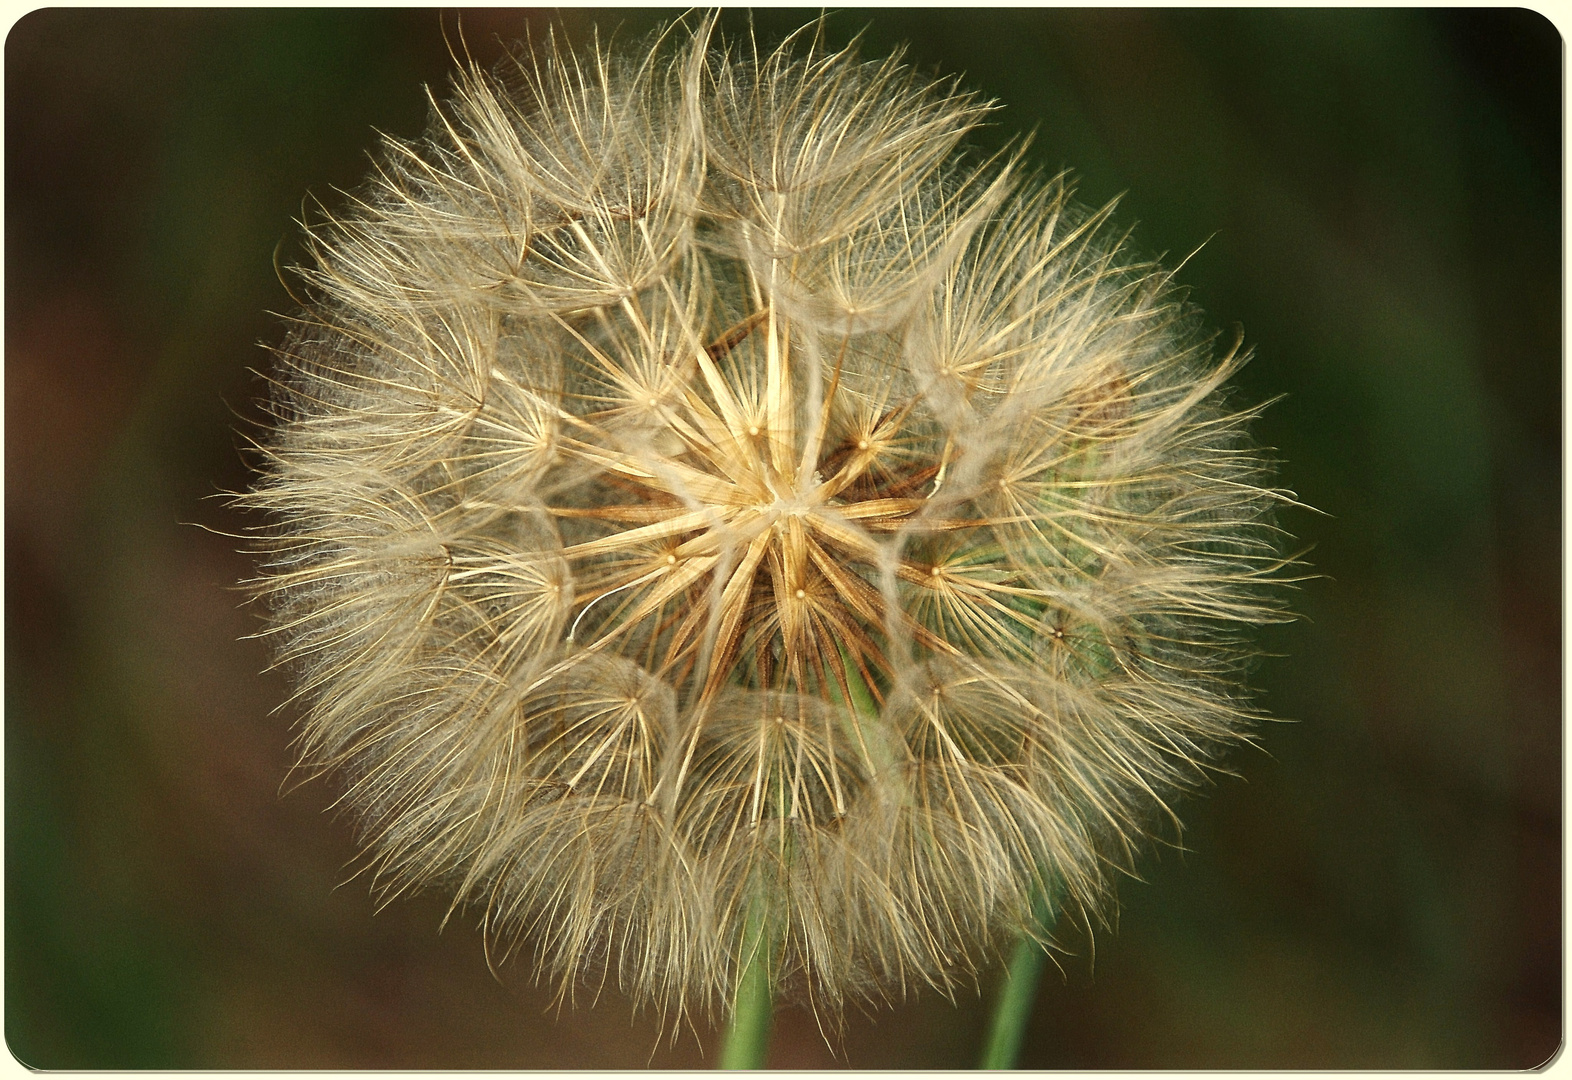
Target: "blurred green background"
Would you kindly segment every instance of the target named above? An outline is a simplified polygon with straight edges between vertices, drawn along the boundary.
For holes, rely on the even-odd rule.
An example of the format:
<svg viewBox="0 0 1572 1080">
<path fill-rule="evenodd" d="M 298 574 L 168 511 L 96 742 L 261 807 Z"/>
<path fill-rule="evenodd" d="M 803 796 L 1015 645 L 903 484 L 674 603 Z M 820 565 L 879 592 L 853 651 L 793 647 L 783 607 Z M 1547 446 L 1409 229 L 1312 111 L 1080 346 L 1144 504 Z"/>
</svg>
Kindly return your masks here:
<svg viewBox="0 0 1572 1080">
<path fill-rule="evenodd" d="M 1523 1068 L 1540 1064 L 1562 1040 L 1561 477 L 1561 38 L 1541 16 L 1519 11 L 932 11 L 836 13 L 828 33 L 839 43 L 866 25 L 870 54 L 910 42 L 910 59 L 1002 102 L 984 146 L 1034 128 L 1033 161 L 1076 170 L 1083 202 L 1116 197 L 1142 251 L 1183 258 L 1191 297 L 1225 333 L 1239 323 L 1258 356 L 1238 381 L 1247 400 L 1283 395 L 1258 428 L 1285 461 L 1282 481 L 1327 515 L 1285 514 L 1323 577 L 1302 586 L 1299 622 L 1264 635 L 1263 703 L 1280 717 L 1207 796 L 1186 805 L 1186 851 L 1154 852 L 1122 890 L 1118 930 L 1078 939 L 1043 984 L 1021 1064 L 1057 1068 Z M 557 1015 L 521 965 L 488 973 L 473 916 L 439 929 L 443 897 L 403 898 L 377 914 L 363 879 L 342 886 L 352 841 L 324 783 L 281 796 L 292 717 L 269 711 L 286 696 L 233 586 L 250 564 L 223 535 L 244 525 L 213 493 L 248 484 L 234 431 L 261 389 L 253 376 L 291 303 L 274 269 L 300 257 L 294 224 L 303 196 L 357 183 L 377 129 L 414 136 L 424 128 L 423 83 L 444 86 L 454 12 L 40 10 L 14 24 L 6 41 L 5 1038 L 24 1064 L 50 1068 L 689 1067 L 716 1060 L 713 1032 L 656 1047 L 656 1024 L 611 991 Z M 833 1054 L 806 1013 L 781 1016 L 770 1062 L 780 1067 L 968 1067 L 980 1047 L 987 997 L 927 995 L 851 1018 Z M 465 11 L 463 36 L 478 57 L 549 23 L 545 15 Z M 615 29 L 632 38 L 658 22 L 650 12 L 561 14 L 572 40 Z M 760 36 L 775 39 L 813 13 L 759 12 Z"/>
</svg>

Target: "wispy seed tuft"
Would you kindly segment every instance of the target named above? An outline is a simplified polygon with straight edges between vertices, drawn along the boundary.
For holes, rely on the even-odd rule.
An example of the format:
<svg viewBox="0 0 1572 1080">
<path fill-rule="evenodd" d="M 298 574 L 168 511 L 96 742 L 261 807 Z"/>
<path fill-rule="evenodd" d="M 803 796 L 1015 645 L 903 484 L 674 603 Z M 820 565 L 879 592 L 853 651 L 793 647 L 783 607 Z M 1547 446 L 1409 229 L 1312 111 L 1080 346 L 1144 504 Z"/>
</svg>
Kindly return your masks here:
<svg viewBox="0 0 1572 1080">
<path fill-rule="evenodd" d="M 340 776 L 377 878 L 389 895 L 438 882 L 478 910 L 504 953 L 525 942 L 563 989 L 611 974 L 632 995 L 678 1015 L 725 1007 L 757 940 L 776 982 L 834 1016 L 849 998 L 883 997 L 922 982 L 949 989 L 1032 923 L 1034 889 L 1086 919 L 1108 910 L 1111 878 L 1256 718 L 1242 688 L 1243 628 L 1279 618 L 1283 569 L 1263 464 L 1220 389 L 1244 357 L 1216 351 L 1159 266 L 1132 259 L 1103 210 L 1080 208 L 1062 180 L 1022 175 L 1019 151 L 980 161 L 963 146 L 990 107 L 949 83 L 824 47 L 811 27 L 772 52 L 715 45 L 708 21 L 693 32 L 674 27 L 637 55 L 526 47 L 492 73 L 469 64 L 418 143 L 388 139 L 365 188 L 308 228 L 307 305 L 279 353 L 258 485 L 239 501 L 269 515 L 260 580 L 279 660 L 297 673 L 304 764 Z"/>
</svg>

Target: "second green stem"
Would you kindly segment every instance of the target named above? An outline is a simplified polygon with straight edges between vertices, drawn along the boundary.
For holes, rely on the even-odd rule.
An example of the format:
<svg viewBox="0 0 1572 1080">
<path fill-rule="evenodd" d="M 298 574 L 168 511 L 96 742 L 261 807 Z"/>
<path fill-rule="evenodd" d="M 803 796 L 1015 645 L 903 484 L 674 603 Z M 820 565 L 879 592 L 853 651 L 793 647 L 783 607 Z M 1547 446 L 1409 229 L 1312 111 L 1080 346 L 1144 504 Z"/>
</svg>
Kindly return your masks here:
<svg viewBox="0 0 1572 1080">
<path fill-rule="evenodd" d="M 1003 1070 L 1014 1069 L 1031 1015 L 1041 973 L 1048 956 L 1042 945 L 1030 935 L 1023 935 L 1011 955 L 1004 982 L 994 1008 L 987 1039 L 979 1067 L 985 1070 Z M 1048 896 L 1040 890 L 1033 890 L 1033 917 L 1039 927 L 1047 927 L 1052 916 Z"/>
</svg>

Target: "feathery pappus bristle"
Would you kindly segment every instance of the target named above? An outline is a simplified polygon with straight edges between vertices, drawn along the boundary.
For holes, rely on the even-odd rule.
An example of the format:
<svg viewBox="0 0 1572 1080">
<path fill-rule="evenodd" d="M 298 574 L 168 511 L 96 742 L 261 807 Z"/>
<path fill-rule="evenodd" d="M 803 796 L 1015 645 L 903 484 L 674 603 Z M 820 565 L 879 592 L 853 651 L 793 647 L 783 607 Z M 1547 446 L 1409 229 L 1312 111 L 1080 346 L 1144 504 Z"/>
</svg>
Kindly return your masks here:
<svg viewBox="0 0 1572 1080">
<path fill-rule="evenodd" d="M 1280 618 L 1284 567 L 1264 462 L 1220 389 L 1244 357 L 1216 351 L 1160 267 L 1131 257 L 1104 210 L 1079 207 L 1063 180 L 1024 175 L 1019 150 L 980 160 L 963 143 L 991 107 L 900 63 L 825 50 L 811 26 L 772 52 L 722 46 L 710 21 L 672 27 L 636 54 L 524 46 L 493 72 L 468 64 L 418 143 L 388 139 L 365 187 L 308 227 L 307 303 L 278 357 L 258 484 L 238 501 L 269 516 L 260 579 L 279 660 L 297 674 L 303 764 L 339 776 L 386 894 L 437 884 L 476 908 L 504 954 L 523 943 L 562 988 L 607 977 L 671 1015 L 723 1011 L 755 946 L 776 983 L 827 1013 L 924 984 L 952 988 L 1033 922 L 1034 894 L 1091 920 L 1109 908 L 1111 879 L 1257 718 L 1243 685 L 1244 628 Z"/>
</svg>

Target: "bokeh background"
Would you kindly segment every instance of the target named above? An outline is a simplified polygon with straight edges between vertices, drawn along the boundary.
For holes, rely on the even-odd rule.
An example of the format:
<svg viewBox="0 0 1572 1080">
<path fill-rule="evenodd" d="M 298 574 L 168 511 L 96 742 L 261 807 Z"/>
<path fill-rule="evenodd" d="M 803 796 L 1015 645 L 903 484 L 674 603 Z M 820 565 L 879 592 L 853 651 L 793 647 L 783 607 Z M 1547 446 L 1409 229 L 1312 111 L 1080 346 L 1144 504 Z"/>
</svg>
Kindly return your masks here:
<svg viewBox="0 0 1572 1080">
<path fill-rule="evenodd" d="M 910 59 L 1002 102 L 983 147 L 1034 128 L 1033 161 L 1075 170 L 1084 202 L 1115 198 L 1142 251 L 1183 259 L 1192 298 L 1225 333 L 1240 324 L 1258 357 L 1237 380 L 1245 399 L 1282 397 L 1258 427 L 1285 462 L 1282 481 L 1325 514 L 1286 513 L 1320 574 L 1296 598 L 1303 620 L 1263 635 L 1262 702 L 1280 717 L 1207 796 L 1186 805 L 1185 849 L 1154 852 L 1124 885 L 1117 930 L 1077 939 L 1043 983 L 1021 1064 L 1065 1068 L 1516 1068 L 1538 1066 L 1562 1041 L 1562 44 L 1544 17 L 1516 11 L 842 11 L 829 20 L 832 42 L 864 28 L 870 54 L 910 43 Z M 286 693 L 233 586 L 250 568 L 229 537 L 245 525 L 214 493 L 248 484 L 235 430 L 248 416 L 289 298 L 274 268 L 300 257 L 294 223 L 304 197 L 357 183 L 377 129 L 414 136 L 424 127 L 423 82 L 442 91 L 459 22 L 455 12 L 42 10 L 13 24 L 5 45 L 5 1035 L 12 1054 L 38 1068 L 701 1067 L 716 1060 L 714 1032 L 685 1033 L 671 1046 L 612 989 L 560 1012 L 519 965 L 488 972 L 473 912 L 440 925 L 443 897 L 402 898 L 378 913 L 363 879 L 343 884 L 353 848 L 324 783 L 280 795 L 291 739 Z M 774 1066 L 959 1068 L 976 1060 L 992 983 L 952 1003 L 932 993 L 848 1019 L 844 1037 L 827 1045 L 808 1014 L 783 1013 L 770 1057 Z M 540 13 L 464 12 L 463 39 L 482 58 L 550 21 Z M 557 17 L 571 39 L 640 36 L 659 13 L 568 11 Z M 758 34 L 773 40 L 814 13 L 758 12 Z"/>
</svg>

